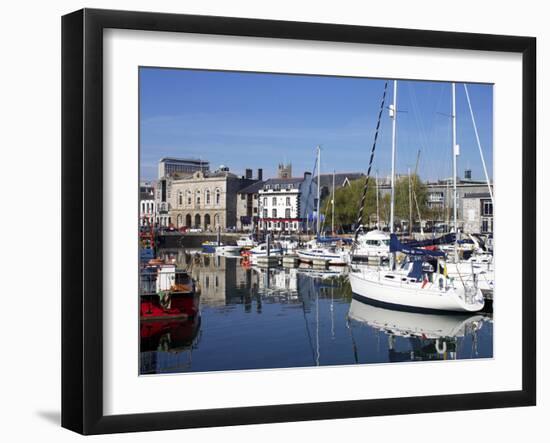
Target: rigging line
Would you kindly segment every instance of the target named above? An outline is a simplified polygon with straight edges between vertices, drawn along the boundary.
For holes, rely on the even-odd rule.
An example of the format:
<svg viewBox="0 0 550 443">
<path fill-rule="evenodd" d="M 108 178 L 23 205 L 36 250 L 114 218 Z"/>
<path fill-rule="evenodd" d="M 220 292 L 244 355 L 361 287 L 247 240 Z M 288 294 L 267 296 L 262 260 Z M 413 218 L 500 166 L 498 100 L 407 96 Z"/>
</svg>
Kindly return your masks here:
<svg viewBox="0 0 550 443">
<path fill-rule="evenodd" d="M 358 216 L 356 223 L 355 239 L 357 239 L 358 233 L 361 228 L 362 224 L 364 208 L 367 192 L 371 170 L 374 158 L 374 155 L 377 141 L 385 103 L 387 91 L 388 81 L 385 81 L 384 89 L 381 101 L 377 124 L 374 137 L 367 173 L 365 180 L 365 184 L 363 192 L 360 206 Z"/>
<path fill-rule="evenodd" d="M 472 108 L 468 91 L 467 85 L 464 83 L 463 85 L 465 90 L 466 96 L 471 117 L 475 134 L 476 139 L 480 154 L 487 184 L 489 191 L 492 203 L 494 206 L 494 201 L 493 194 L 489 179 L 485 161 L 482 148 L 479 137 L 476 123 Z"/>
<path fill-rule="evenodd" d="M 421 234 L 424 234 L 422 226 L 422 220 L 419 206 L 416 194 L 416 181 L 418 174 L 418 168 L 420 157 L 420 153 L 421 151 L 419 149 L 417 156 L 415 171 L 415 173 L 413 179 L 412 191 L 418 215 L 420 226 Z"/>
<path fill-rule="evenodd" d="M 427 141 L 427 137 L 422 122 L 419 117 L 420 113 L 419 106 L 418 106 L 416 94 L 413 88 L 413 85 L 406 83 L 408 87 L 407 88 L 412 106 L 416 125 L 419 132 L 420 144 L 422 149 L 426 150 L 428 144 Z"/>
</svg>

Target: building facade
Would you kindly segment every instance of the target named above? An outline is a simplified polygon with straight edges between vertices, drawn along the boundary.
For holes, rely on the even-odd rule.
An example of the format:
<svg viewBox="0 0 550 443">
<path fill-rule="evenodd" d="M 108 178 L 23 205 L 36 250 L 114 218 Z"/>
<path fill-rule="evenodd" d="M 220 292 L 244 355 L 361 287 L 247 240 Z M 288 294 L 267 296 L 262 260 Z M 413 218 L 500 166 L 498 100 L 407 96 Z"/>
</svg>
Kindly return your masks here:
<svg viewBox="0 0 550 443">
<path fill-rule="evenodd" d="M 224 230 L 231 228 L 236 228 L 237 214 L 237 194 L 240 189 L 253 183 L 252 179 L 241 177 L 229 172 L 228 168 L 222 167 L 214 172 L 197 171 L 190 176 L 170 180 L 167 195 L 168 210 L 173 224 L 177 228 L 185 227 L 192 228 L 199 228 L 206 231 L 214 231 L 219 227 Z"/>
<path fill-rule="evenodd" d="M 259 192 L 263 187 L 264 182 L 260 180 L 240 190 L 237 197 L 237 229 L 240 231 L 253 231 L 258 224 L 259 218 Z"/>
<path fill-rule="evenodd" d="M 463 225 L 463 232 L 470 233 L 493 234 L 493 204 L 489 192 L 483 192 L 481 193 L 473 193 L 465 194 L 463 201 L 463 211 L 462 215 Z"/>
<path fill-rule="evenodd" d="M 315 196 L 316 190 L 313 189 L 311 173 L 307 172 L 300 178 L 279 178 L 266 180 L 258 192 L 258 197 L 259 229 L 271 232 L 280 232 L 295 233 L 304 231 L 306 228 L 308 216 L 312 215 L 315 208 Z"/>
<path fill-rule="evenodd" d="M 139 209 L 139 222 L 140 226 L 150 226 L 154 225 L 156 216 L 156 209 L 155 194 L 154 185 L 149 182 L 140 182 Z"/>
<path fill-rule="evenodd" d="M 179 175 L 191 175 L 195 172 L 199 171 L 208 172 L 210 169 L 209 161 L 198 159 L 165 157 L 159 160 L 158 167 L 158 178 L 161 179 L 168 177 L 173 177 Z"/>
</svg>

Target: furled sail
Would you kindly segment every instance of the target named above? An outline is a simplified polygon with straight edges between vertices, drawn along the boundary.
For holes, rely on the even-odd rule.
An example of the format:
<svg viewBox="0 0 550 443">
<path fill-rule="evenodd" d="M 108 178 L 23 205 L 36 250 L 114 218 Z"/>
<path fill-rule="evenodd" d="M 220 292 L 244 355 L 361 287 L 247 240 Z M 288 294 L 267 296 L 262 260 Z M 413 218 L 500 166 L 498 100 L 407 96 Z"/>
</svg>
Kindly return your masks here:
<svg viewBox="0 0 550 443">
<path fill-rule="evenodd" d="M 445 257 L 445 253 L 441 251 L 435 251 L 415 248 L 401 243 L 395 234 L 390 234 L 390 252 L 401 252 L 408 255 L 415 256 L 441 257 Z"/>
</svg>

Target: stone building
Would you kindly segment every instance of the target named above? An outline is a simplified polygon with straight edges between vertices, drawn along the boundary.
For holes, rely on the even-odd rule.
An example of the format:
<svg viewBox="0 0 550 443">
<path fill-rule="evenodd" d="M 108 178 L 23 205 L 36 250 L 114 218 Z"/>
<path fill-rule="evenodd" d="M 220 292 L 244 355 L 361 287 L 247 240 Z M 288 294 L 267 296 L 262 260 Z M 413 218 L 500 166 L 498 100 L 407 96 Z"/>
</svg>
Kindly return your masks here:
<svg viewBox="0 0 550 443">
<path fill-rule="evenodd" d="M 254 183 L 241 189 L 238 193 L 237 200 L 237 230 L 242 231 L 252 231 L 257 225 L 259 218 L 259 192 L 263 187 L 264 181 L 262 181 L 262 170 L 258 169 L 258 180 Z"/>
<path fill-rule="evenodd" d="M 474 233 L 489 234 L 493 233 L 493 205 L 489 192 L 483 192 L 479 193 L 468 193 L 463 196 L 463 211 L 462 215 L 463 225 L 463 232 L 468 233 Z"/>
<path fill-rule="evenodd" d="M 169 180 L 169 192 L 167 189 L 167 202 L 169 206 L 169 212 L 172 222 L 177 228 L 184 227 L 200 228 L 207 231 L 215 231 L 218 226 L 223 230 L 236 227 L 237 217 L 237 194 L 240 189 L 253 183 L 251 178 L 241 177 L 231 173 L 227 167 L 221 167 L 214 172 L 202 171 L 197 171 L 190 176 Z"/>
</svg>

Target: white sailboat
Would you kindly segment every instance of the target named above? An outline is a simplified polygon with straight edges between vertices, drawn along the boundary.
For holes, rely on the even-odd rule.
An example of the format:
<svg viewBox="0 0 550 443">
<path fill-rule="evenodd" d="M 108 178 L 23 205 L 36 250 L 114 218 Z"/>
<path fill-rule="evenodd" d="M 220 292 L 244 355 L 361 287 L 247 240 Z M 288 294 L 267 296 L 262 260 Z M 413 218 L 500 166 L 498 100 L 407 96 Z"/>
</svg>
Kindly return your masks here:
<svg viewBox="0 0 550 443">
<path fill-rule="evenodd" d="M 397 101 L 397 80 L 393 81 L 393 103 L 390 107 L 390 118 L 392 118 L 392 156 L 391 179 L 390 232 L 390 269 L 370 269 L 363 267 L 352 268 L 349 277 L 353 293 L 366 300 L 372 300 L 391 307 L 428 311 L 446 311 L 473 312 L 481 310 L 484 305 L 483 295 L 476 285 L 476 279 L 471 283 L 450 278 L 440 272 L 439 259 L 444 259 L 444 253 L 438 251 L 416 250 L 404 247 L 399 242 L 394 234 L 395 168 Z M 403 264 L 395 270 L 395 253 L 396 249 L 409 254 Z M 422 262 L 423 258 L 438 259 L 437 270 L 430 269 Z"/>
<path fill-rule="evenodd" d="M 463 280 L 477 280 L 478 287 L 483 291 L 493 291 L 494 285 L 494 271 L 492 255 L 483 251 L 476 239 L 472 236 L 462 240 L 458 241 L 459 233 L 457 214 L 456 169 L 456 160 L 459 153 L 459 149 L 456 143 L 456 96 L 455 85 L 453 82 L 452 89 L 452 116 L 453 152 L 453 178 L 454 220 L 455 244 L 439 248 L 448 252 L 450 248 L 454 247 L 454 260 L 447 265 L 447 271 L 449 276 Z M 469 105 L 477 141 L 491 199 L 493 201 L 493 196 L 483 155 L 482 153 L 478 135 L 466 85 L 464 87 Z M 464 260 L 459 256 L 459 252 L 472 254 L 469 258 Z"/>
<path fill-rule="evenodd" d="M 320 172 L 321 150 L 320 145 L 317 148 L 317 197 L 316 220 L 316 238 L 307 242 L 304 248 L 296 250 L 300 261 L 307 263 L 311 263 L 317 260 L 322 260 L 327 261 L 329 265 L 346 265 L 349 261 L 349 251 L 342 246 L 336 245 L 337 241 L 333 239 L 324 240 L 320 238 Z"/>
</svg>

